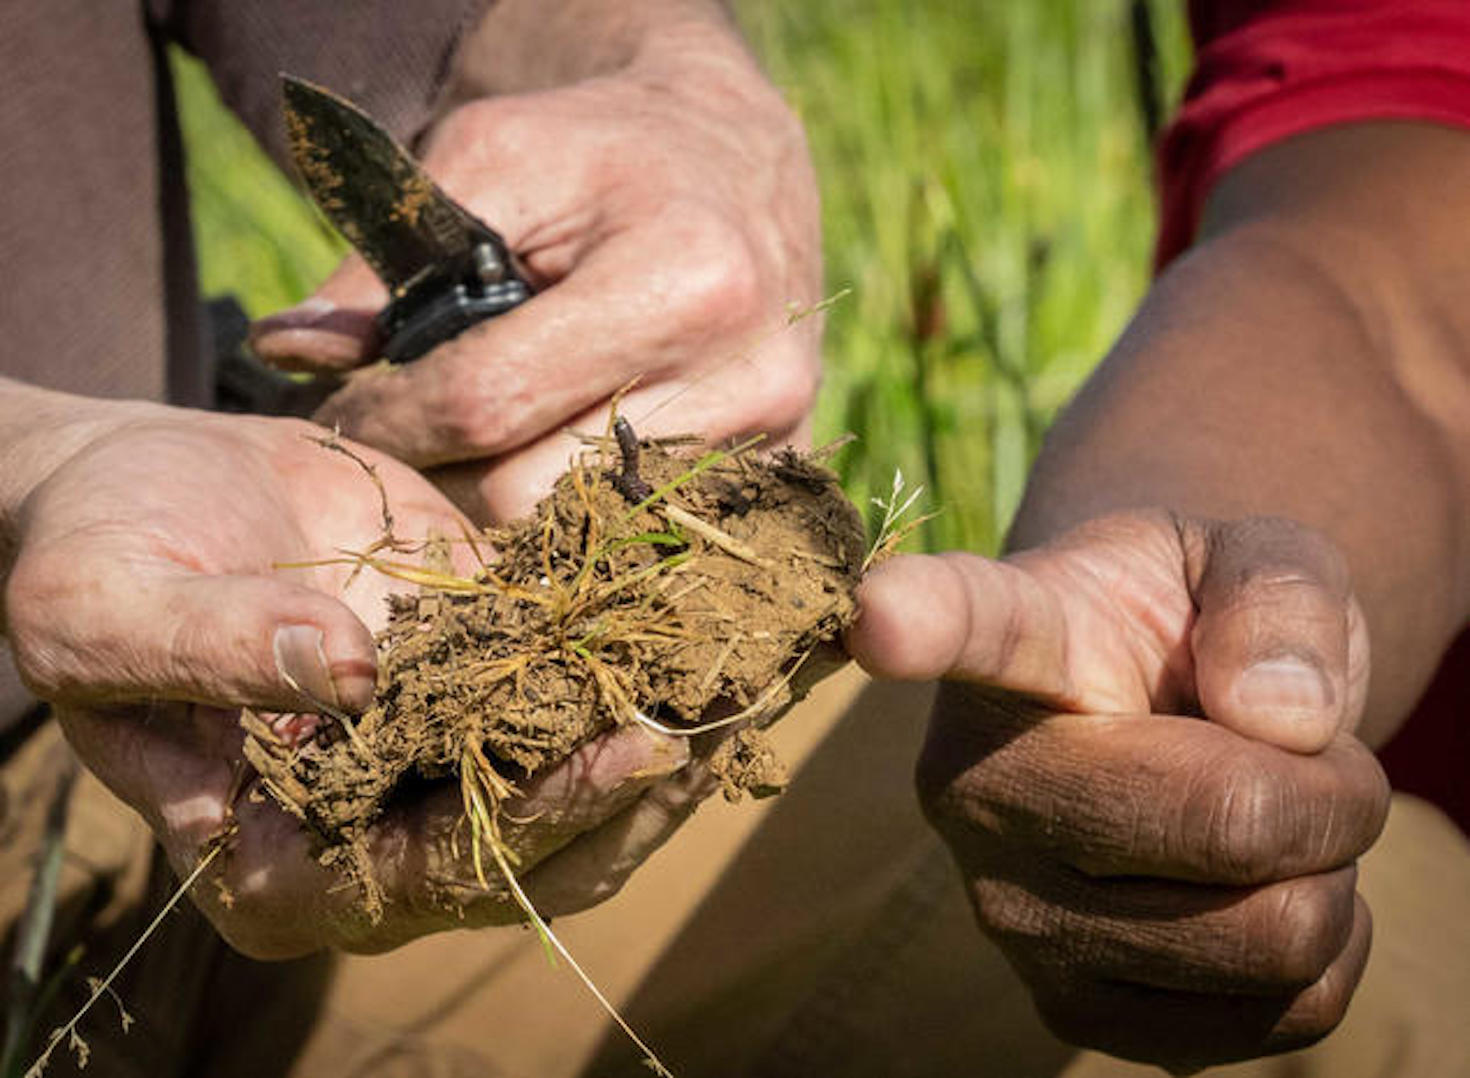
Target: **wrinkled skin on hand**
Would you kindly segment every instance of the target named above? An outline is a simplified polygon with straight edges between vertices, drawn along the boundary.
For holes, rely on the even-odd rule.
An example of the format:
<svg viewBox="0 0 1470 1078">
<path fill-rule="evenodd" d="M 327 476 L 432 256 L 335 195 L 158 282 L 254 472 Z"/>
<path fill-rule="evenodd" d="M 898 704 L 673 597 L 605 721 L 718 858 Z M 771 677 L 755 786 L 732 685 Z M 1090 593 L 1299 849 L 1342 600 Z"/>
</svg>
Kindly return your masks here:
<svg viewBox="0 0 1470 1078">
<path fill-rule="evenodd" d="M 1341 1018 L 1366 962 L 1371 930 L 1369 911 L 1355 891 L 1355 860 L 1379 834 L 1387 809 L 1387 784 L 1371 752 L 1353 736 L 1367 690 L 1367 635 L 1341 559 L 1321 536 L 1281 519 L 1219 523 L 1137 512 L 1093 521 L 1046 545 L 997 562 L 961 554 L 895 559 L 866 582 L 849 647 L 870 672 L 897 678 L 945 677 L 918 769 L 920 799 L 961 869 L 978 922 L 1026 981 L 1047 1024 L 1066 1041 L 1180 1071 L 1304 1046 L 1329 1032 Z"/>
<path fill-rule="evenodd" d="M 18 553 L 5 592 L 6 634 L 31 691 L 55 704 L 63 728 L 82 761 L 147 820 L 180 874 L 192 868 L 207 843 L 225 828 L 232 786 L 241 769 L 240 705 L 271 712 L 281 733 L 299 736 L 319 720 L 293 716 L 323 699 L 352 712 L 370 700 L 376 671 L 372 630 L 385 620 L 384 596 L 403 585 L 370 570 L 349 579 L 349 566 L 277 567 L 367 549 L 384 535 L 380 495 L 359 464 L 314 442 L 329 432 L 298 421 L 222 417 L 130 404 L 125 415 L 55 469 L 28 496 L 17 525 Z M 224 890 L 201 882 L 193 895 L 230 943 L 253 957 L 289 957 L 327 946 L 379 951 L 442 928 L 516 920 L 519 914 L 503 888 L 480 889 L 465 839 L 450 843 L 463 812 L 458 783 L 448 783 L 385 815 L 373 837 L 373 868 L 387 895 L 384 918 L 373 924 L 362 914 L 361 895 L 315 861 L 305 829 L 268 799 L 240 797 L 233 807 L 239 827 L 219 874 Z M 680 770 L 689 755 L 684 742 L 626 729 L 588 744 L 564 765 L 529 782 L 505 832 L 533 901 L 548 915 L 580 909 L 609 896 L 709 790 L 699 769 Z M 352 447 L 382 480 L 400 539 L 461 535 L 462 519 L 438 491 L 413 471 L 364 447 Z"/>
<path fill-rule="evenodd" d="M 435 468 L 435 477 L 474 518 L 505 519 L 528 510 L 577 447 L 564 428 L 601 432 L 610 396 L 640 377 L 620 406 L 643 434 L 695 432 L 711 440 L 765 431 L 773 444 L 802 439 L 819 375 L 819 316 L 785 325 L 790 305 L 811 306 L 821 297 L 820 239 L 816 187 L 800 125 L 748 60 L 687 58 L 679 68 L 651 65 L 542 92 L 475 99 L 451 112 L 431 133 L 424 164 L 446 191 L 499 230 L 526 265 L 539 293 L 513 312 L 471 328 L 409 366 L 358 370 L 322 407 L 316 418 L 420 468 Z M 359 258 L 351 256 L 306 304 L 258 323 L 252 341 L 259 355 L 285 368 L 345 372 L 377 356 L 371 318 L 387 301 L 386 291 Z"/>
</svg>

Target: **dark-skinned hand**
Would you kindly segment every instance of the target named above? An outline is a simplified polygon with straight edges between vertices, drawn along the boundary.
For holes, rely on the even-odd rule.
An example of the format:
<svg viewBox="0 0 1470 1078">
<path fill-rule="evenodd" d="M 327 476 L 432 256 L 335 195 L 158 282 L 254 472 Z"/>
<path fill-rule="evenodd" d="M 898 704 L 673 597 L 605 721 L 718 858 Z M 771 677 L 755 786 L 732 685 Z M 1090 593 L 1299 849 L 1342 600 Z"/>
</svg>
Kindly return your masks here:
<svg viewBox="0 0 1470 1078">
<path fill-rule="evenodd" d="M 1341 1018 L 1365 965 L 1371 932 L 1369 911 L 1355 891 L 1355 860 L 1373 843 L 1385 820 L 1389 789 L 1373 755 L 1352 733 L 1363 709 L 1368 667 L 1366 630 L 1341 558 L 1322 536 L 1285 520 L 1261 518 L 1222 523 L 1142 511 L 1094 520 L 1051 542 L 997 562 L 963 554 L 895 558 L 863 585 L 861 618 L 847 641 L 854 655 L 874 675 L 909 679 L 944 678 L 917 773 L 922 805 L 955 856 L 980 925 L 1025 980 L 1045 1021 L 1063 1040 L 1180 1071 L 1304 1046 L 1327 1034 Z"/>
</svg>

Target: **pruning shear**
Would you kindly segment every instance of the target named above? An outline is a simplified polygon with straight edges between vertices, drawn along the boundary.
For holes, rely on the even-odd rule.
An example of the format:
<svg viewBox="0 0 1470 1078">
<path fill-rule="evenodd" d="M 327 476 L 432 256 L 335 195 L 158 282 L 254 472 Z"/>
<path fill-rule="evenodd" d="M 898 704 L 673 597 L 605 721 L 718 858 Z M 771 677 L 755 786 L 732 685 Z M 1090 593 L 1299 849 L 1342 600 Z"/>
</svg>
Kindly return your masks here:
<svg viewBox="0 0 1470 1078">
<path fill-rule="evenodd" d="M 387 286 L 391 300 L 375 319 L 383 341 L 382 356 L 394 363 L 408 363 L 475 324 L 513 309 L 531 296 L 532 288 L 500 234 L 443 192 L 408 151 L 368 115 L 348 101 L 304 80 L 283 74 L 284 111 L 290 148 L 297 170 L 316 204 Z"/>
</svg>

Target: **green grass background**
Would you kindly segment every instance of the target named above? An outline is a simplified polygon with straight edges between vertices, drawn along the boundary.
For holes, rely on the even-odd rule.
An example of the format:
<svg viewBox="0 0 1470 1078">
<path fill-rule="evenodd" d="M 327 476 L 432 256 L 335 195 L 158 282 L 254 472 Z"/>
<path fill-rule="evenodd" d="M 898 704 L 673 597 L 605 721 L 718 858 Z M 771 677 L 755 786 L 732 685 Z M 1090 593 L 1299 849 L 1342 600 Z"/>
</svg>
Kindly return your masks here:
<svg viewBox="0 0 1470 1078">
<path fill-rule="evenodd" d="M 898 468 L 909 486 L 925 485 L 925 507 L 941 510 L 919 537 L 924 547 L 995 551 L 1021 495 L 1027 468 L 1048 422 L 1117 335 L 1146 285 L 1155 220 L 1149 157 L 1139 108 L 1129 0 L 805 0 L 741 0 L 735 8 L 766 68 L 805 120 L 823 190 L 828 291 L 851 290 L 828 314 L 825 384 L 818 408 L 819 441 L 850 431 L 860 436 L 837 460 L 848 490 L 863 505 L 888 492 Z M 335 265 L 343 246 L 219 104 L 203 69 L 181 54 L 175 58 L 204 293 L 234 292 L 255 317 L 298 300 Z M 1160 49 L 1157 70 L 1165 99 L 1172 100 L 1186 73 L 1188 48 L 1181 0 L 1147 0 Z"/>
</svg>

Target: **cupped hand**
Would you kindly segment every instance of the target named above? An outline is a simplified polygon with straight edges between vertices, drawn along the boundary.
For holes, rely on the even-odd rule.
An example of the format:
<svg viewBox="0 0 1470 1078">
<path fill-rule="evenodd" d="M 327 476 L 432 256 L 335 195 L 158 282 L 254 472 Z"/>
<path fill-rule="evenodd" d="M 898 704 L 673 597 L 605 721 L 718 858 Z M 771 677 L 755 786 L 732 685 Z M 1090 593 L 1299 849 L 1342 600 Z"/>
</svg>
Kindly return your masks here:
<svg viewBox="0 0 1470 1078">
<path fill-rule="evenodd" d="M 207 415 L 151 406 L 121 406 L 126 417 L 108 424 L 31 490 L 15 523 L 16 554 L 5 592 L 6 637 L 31 691 L 53 703 L 69 739 L 83 761 L 149 822 L 178 871 L 185 873 L 232 819 L 239 825 L 214 873 L 218 886 L 200 885 L 194 895 L 229 941 L 252 956 L 283 957 L 327 946 L 376 951 L 443 928 L 517 918 L 506 889 L 479 886 L 465 841 L 453 842 L 462 811 L 459 787 L 434 788 L 385 816 L 371 837 L 373 869 L 387 901 L 380 921 L 365 916 L 360 893 L 318 864 L 302 825 L 264 798 L 236 795 L 243 777 L 240 706 L 271 712 L 283 736 L 301 736 L 313 723 L 298 716 L 324 704 L 351 712 L 370 702 L 376 675 L 372 631 L 386 620 L 385 596 L 406 586 L 377 572 L 330 563 L 342 551 L 369 551 L 385 536 L 384 501 L 398 541 L 461 535 L 465 522 L 437 490 L 412 469 L 305 422 Z M 707 790 L 700 774 L 679 771 L 689 756 L 684 743 L 629 729 L 589 743 L 562 767 L 538 777 L 508 809 L 507 843 L 517 854 L 527 888 L 548 914 L 580 908 L 608 896 Z"/>
<path fill-rule="evenodd" d="M 787 324 L 789 310 L 815 305 L 822 284 L 817 192 L 800 125 L 747 57 L 724 54 L 707 58 L 693 54 L 544 92 L 477 99 L 454 110 L 431 133 L 424 164 L 446 191 L 502 233 L 540 290 L 523 307 L 472 328 L 410 365 L 357 370 L 318 413 L 318 419 L 420 468 L 439 466 L 439 476 L 471 514 L 506 518 L 530 507 L 576 448 L 565 428 L 600 432 L 609 398 L 639 377 L 620 408 L 643 433 L 695 432 L 710 439 L 764 432 L 776 443 L 801 437 L 819 377 L 819 316 Z M 252 343 L 259 354 L 280 366 L 322 372 L 347 371 L 377 357 L 371 318 L 388 299 L 384 288 L 358 257 L 350 257 L 308 302 L 256 325 Z"/>
<path fill-rule="evenodd" d="M 1352 734 L 1364 704 L 1368 665 L 1366 631 L 1341 558 L 1324 538 L 1286 520 L 1259 518 L 1221 524 L 1146 511 L 1095 520 L 1044 546 L 995 562 L 962 554 L 894 559 L 866 581 L 849 647 L 868 670 L 883 677 L 944 679 L 918 770 L 921 801 L 960 865 L 978 921 L 1028 983 L 1043 1018 L 1063 1040 L 1180 1071 L 1299 1047 L 1326 1035 L 1341 1018 L 1365 964 L 1372 929 L 1368 910 L 1355 891 L 1355 860 L 1377 837 L 1387 810 L 1388 786 L 1373 756 Z"/>
</svg>

